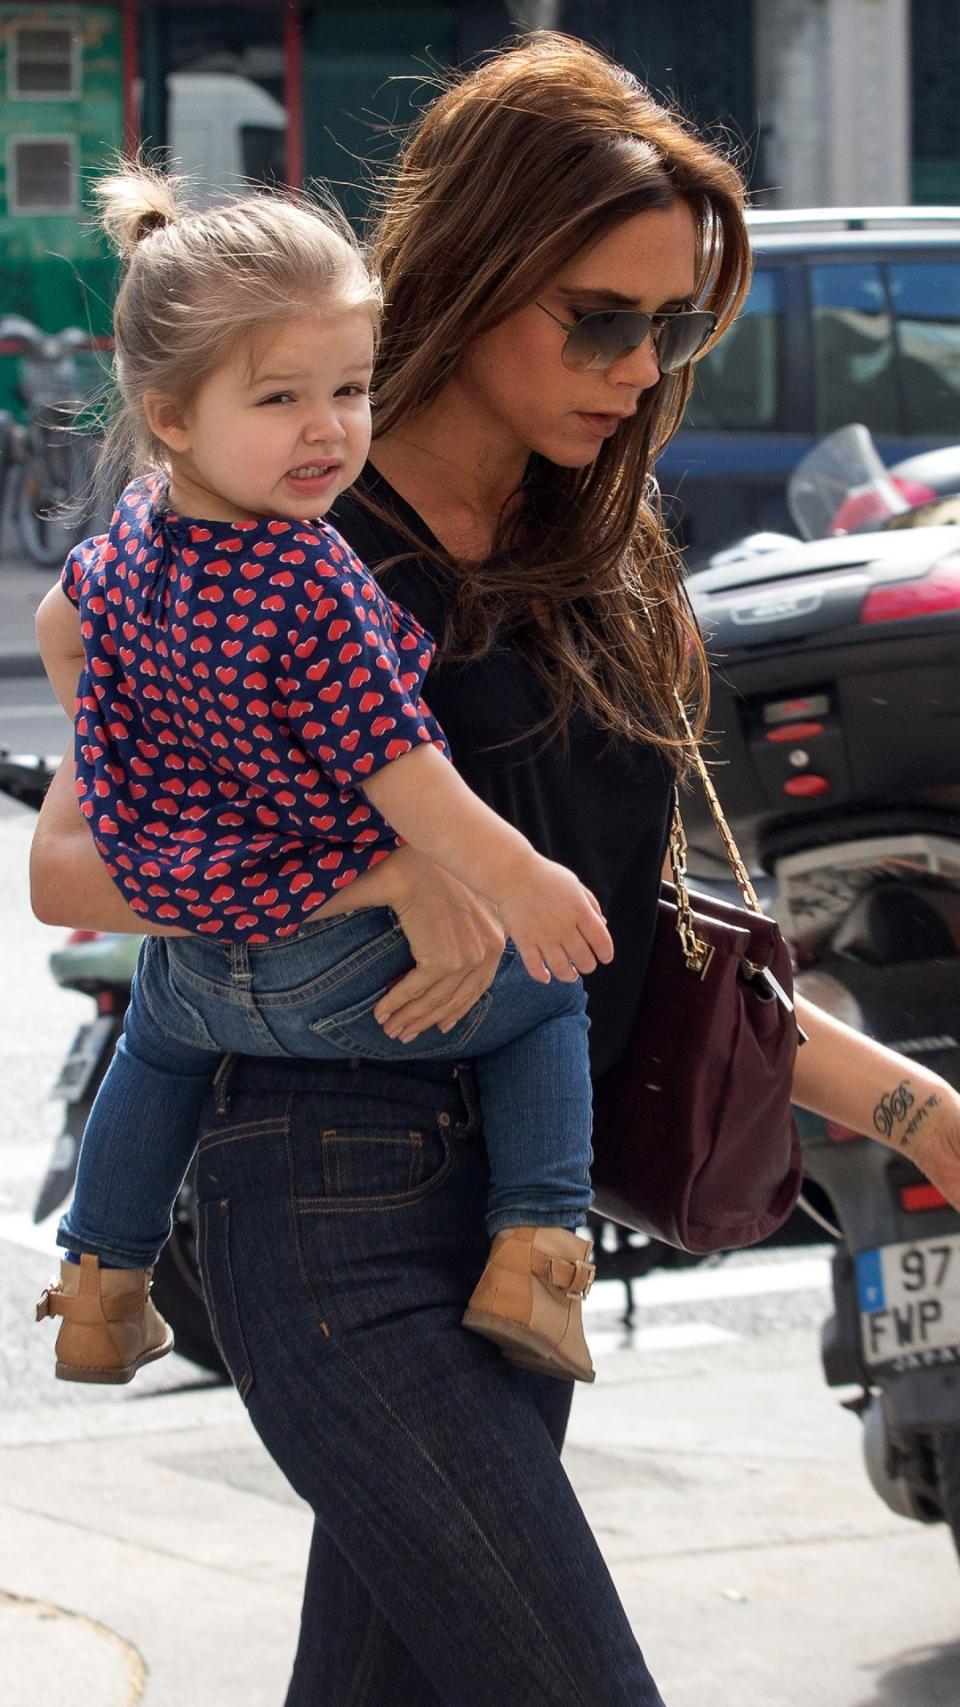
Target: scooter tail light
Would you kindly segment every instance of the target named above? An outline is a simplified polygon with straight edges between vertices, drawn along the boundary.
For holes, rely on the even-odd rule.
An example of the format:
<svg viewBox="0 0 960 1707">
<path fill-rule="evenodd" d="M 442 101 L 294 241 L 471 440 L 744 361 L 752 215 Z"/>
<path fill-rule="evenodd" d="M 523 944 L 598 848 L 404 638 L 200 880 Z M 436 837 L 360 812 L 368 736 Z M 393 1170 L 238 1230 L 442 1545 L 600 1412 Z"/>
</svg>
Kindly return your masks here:
<svg viewBox="0 0 960 1707">
<path fill-rule="evenodd" d="M 824 1131 L 828 1140 L 835 1143 L 843 1143 L 860 1139 L 863 1135 L 858 1131 L 838 1122 L 830 1120 L 824 1120 Z"/>
<path fill-rule="evenodd" d="M 69 947 L 85 944 L 97 940 L 102 933 L 89 929 L 74 929 L 67 938 L 65 946 Z"/>
<path fill-rule="evenodd" d="M 949 1206 L 949 1200 L 934 1186 L 928 1183 L 905 1186 L 900 1189 L 899 1195 L 902 1208 L 908 1212 L 926 1211 Z"/>
<path fill-rule="evenodd" d="M 114 992 L 108 988 L 96 992 L 96 1006 L 98 1015 L 111 1015 L 117 1010 L 117 1002 Z"/>
<path fill-rule="evenodd" d="M 960 551 L 941 560 L 926 575 L 900 583 L 892 583 L 877 587 L 868 593 L 861 608 L 859 619 L 861 625 L 920 618 L 941 612 L 960 609 Z"/>
</svg>

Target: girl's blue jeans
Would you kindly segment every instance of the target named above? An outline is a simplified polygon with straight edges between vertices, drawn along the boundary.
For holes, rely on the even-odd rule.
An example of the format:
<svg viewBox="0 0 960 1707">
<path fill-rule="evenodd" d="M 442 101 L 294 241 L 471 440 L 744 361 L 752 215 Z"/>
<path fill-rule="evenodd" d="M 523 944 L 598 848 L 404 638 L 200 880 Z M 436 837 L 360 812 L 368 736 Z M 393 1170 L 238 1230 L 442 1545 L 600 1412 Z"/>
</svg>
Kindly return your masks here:
<svg viewBox="0 0 960 1707">
<path fill-rule="evenodd" d="M 509 943 L 493 984 L 450 1033 L 430 1029 L 409 1046 L 389 1038 L 372 1015 L 379 998 L 412 964 L 407 942 L 391 910 L 376 907 L 314 922 L 292 939 L 258 947 L 188 938 L 147 937 L 142 948 L 122 1036 L 92 1109 L 84 1136 L 73 1203 L 59 1225 L 58 1242 L 72 1252 L 90 1252 L 116 1265 L 137 1268 L 152 1266 L 169 1234 L 174 1203 L 194 1151 L 200 1110 L 222 1055 L 227 1053 L 314 1061 L 476 1062 L 492 1178 L 486 1220 L 490 1236 L 510 1224 L 578 1226 L 590 1205 L 591 1101 L 583 984 L 534 981 Z"/>
<path fill-rule="evenodd" d="M 463 1331 L 459 1319 L 488 1254 L 483 1215 L 489 1179 L 474 1070 L 445 1063 L 343 1061 L 328 1065 L 246 1059 L 228 1063 L 202 1116 L 197 1178 L 200 1258 L 206 1295 L 219 1345 L 254 1425 L 271 1455 L 316 1515 L 288 1707 L 664 1707 L 559 1458 L 572 1384 L 514 1369 L 488 1341 Z"/>
</svg>

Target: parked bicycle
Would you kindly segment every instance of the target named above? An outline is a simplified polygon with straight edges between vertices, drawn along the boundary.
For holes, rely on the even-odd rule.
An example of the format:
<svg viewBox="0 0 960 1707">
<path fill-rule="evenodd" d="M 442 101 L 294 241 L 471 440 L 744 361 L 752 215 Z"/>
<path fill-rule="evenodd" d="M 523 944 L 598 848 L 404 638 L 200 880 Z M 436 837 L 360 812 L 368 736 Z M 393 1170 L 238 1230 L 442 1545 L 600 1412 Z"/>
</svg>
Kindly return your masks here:
<svg viewBox="0 0 960 1707">
<path fill-rule="evenodd" d="M 17 391 L 25 406 L 26 419 L 18 422 L 10 411 L 0 412 L 0 516 L 12 522 L 23 550 L 36 565 L 46 568 L 58 565 L 72 545 L 96 530 L 99 518 L 91 489 L 98 434 L 84 418 L 100 388 L 102 380 L 93 362 L 83 363 L 80 352 L 93 353 L 97 342 L 77 326 L 49 335 L 19 315 L 0 315 L 0 353 L 20 356 Z"/>
</svg>

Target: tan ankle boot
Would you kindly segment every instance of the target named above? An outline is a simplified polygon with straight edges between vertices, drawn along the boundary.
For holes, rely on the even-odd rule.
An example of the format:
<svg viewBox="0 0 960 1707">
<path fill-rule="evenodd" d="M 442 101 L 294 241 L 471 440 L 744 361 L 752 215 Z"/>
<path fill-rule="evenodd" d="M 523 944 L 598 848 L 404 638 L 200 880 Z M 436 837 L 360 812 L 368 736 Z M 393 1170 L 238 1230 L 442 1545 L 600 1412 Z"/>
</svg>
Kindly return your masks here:
<svg viewBox="0 0 960 1707">
<path fill-rule="evenodd" d="M 496 1234 L 486 1266 L 472 1295 L 462 1320 L 465 1327 L 495 1342 L 512 1363 L 553 1376 L 590 1382 L 596 1378 L 582 1328 L 582 1303 L 596 1272 L 589 1261 L 592 1243 L 563 1228 L 518 1226 Z"/>
<path fill-rule="evenodd" d="M 137 1270 L 101 1267 L 98 1257 L 82 1254 L 78 1264 L 62 1260 L 60 1281 L 47 1286 L 35 1310 L 38 1322 L 48 1316 L 64 1317 L 56 1341 L 56 1377 L 66 1380 L 104 1384 L 128 1383 L 143 1364 L 163 1356 L 173 1349 L 173 1332 L 148 1297 L 153 1269 Z"/>
</svg>

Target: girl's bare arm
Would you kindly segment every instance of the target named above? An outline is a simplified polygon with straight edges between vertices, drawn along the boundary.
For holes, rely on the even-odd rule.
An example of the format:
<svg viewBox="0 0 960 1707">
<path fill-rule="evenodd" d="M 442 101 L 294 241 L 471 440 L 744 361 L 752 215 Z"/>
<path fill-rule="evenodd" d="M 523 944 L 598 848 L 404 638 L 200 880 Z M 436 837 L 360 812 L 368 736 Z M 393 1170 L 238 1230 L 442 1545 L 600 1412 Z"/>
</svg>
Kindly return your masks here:
<svg viewBox="0 0 960 1707">
<path fill-rule="evenodd" d="M 84 661 L 84 654 L 79 611 L 64 594 L 59 584 L 55 584 L 46 594 L 38 609 L 35 622 L 38 647 L 45 670 L 60 703 L 69 718 L 73 719 L 78 680 Z"/>
</svg>

